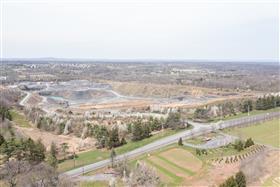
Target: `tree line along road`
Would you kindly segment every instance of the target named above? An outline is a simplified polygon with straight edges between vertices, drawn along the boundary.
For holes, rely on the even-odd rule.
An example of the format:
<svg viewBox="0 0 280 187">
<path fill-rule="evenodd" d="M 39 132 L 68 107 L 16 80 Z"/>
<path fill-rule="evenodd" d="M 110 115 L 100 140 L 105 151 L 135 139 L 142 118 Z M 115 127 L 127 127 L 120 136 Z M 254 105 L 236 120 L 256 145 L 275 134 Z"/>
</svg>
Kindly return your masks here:
<svg viewBox="0 0 280 187">
<path fill-rule="evenodd" d="M 193 129 L 184 131 L 161 139 L 136 149 L 120 155 L 116 156 L 115 160 L 118 161 L 125 159 L 129 159 L 134 158 L 138 156 L 158 149 L 177 142 L 179 138 L 185 139 L 209 133 L 213 131 L 231 127 L 244 126 L 250 124 L 264 121 L 275 118 L 280 116 L 280 112 L 273 112 L 269 113 L 261 114 L 239 118 L 225 121 L 221 121 L 216 123 L 203 124 L 190 121 L 185 121 L 193 126 Z M 104 167 L 110 165 L 110 159 L 106 159 L 95 163 L 84 166 L 65 172 L 61 174 L 66 176 L 73 177 L 79 176 L 85 173 L 93 171 Z"/>
</svg>

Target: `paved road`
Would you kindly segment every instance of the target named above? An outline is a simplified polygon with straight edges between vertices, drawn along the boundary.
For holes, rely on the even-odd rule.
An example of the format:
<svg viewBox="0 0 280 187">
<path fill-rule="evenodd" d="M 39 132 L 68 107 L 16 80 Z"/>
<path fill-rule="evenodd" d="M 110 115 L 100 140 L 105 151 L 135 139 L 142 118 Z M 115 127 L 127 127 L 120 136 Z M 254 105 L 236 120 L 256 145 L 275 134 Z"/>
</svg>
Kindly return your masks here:
<svg viewBox="0 0 280 187">
<path fill-rule="evenodd" d="M 31 95 L 31 93 L 29 92 L 24 91 L 24 93 L 27 95 L 20 101 L 19 105 L 24 106 L 25 106 L 26 103 L 29 99 Z"/>
<path fill-rule="evenodd" d="M 200 149 L 211 149 L 227 145 L 237 140 L 239 138 L 237 137 L 221 133 L 218 134 L 218 135 L 214 137 L 210 140 L 204 143 L 200 144 L 193 144 L 184 142 L 183 144 L 186 146 L 187 146 Z"/>
<path fill-rule="evenodd" d="M 154 142 L 146 145 L 140 148 L 138 148 L 127 153 L 117 156 L 115 160 L 121 160 L 125 158 L 131 158 L 147 153 L 177 142 L 180 137 L 184 139 L 190 138 L 196 136 L 208 133 L 215 130 L 222 129 L 235 126 L 240 126 L 248 124 L 262 121 L 278 116 L 280 116 L 280 112 L 274 112 L 272 113 L 262 114 L 251 116 L 244 117 L 236 119 L 224 121 L 212 124 L 203 124 L 187 121 L 195 127 L 193 129 L 184 131 L 161 139 Z M 66 175 L 72 177 L 78 176 L 88 172 L 93 171 L 97 169 L 102 168 L 110 164 L 110 159 L 106 159 L 98 162 L 68 171 L 61 175 Z"/>
</svg>

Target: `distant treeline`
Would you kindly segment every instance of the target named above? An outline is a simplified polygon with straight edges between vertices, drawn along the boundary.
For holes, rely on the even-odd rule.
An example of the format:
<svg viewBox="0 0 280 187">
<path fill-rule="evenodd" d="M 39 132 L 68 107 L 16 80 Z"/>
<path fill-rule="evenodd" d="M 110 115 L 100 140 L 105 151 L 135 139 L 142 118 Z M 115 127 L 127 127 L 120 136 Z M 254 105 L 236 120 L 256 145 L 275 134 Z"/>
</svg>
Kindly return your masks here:
<svg viewBox="0 0 280 187">
<path fill-rule="evenodd" d="M 258 98 L 255 103 L 255 109 L 258 110 L 264 110 L 271 109 L 277 107 L 279 107 L 280 105 L 280 97 L 278 96 L 263 96 L 265 97 Z"/>
<path fill-rule="evenodd" d="M 229 101 L 221 104 L 215 105 L 216 109 L 214 113 L 214 111 L 213 106 L 206 106 L 202 108 L 198 108 L 195 110 L 193 118 L 196 119 L 208 120 L 209 121 L 216 117 L 223 117 L 228 116 L 235 115 L 239 112 L 244 113 L 249 112 L 253 110 L 266 110 L 278 107 L 280 107 L 280 96 L 266 95 L 267 96 L 260 97 L 256 99 L 244 99 L 240 101 L 234 103 Z"/>
</svg>

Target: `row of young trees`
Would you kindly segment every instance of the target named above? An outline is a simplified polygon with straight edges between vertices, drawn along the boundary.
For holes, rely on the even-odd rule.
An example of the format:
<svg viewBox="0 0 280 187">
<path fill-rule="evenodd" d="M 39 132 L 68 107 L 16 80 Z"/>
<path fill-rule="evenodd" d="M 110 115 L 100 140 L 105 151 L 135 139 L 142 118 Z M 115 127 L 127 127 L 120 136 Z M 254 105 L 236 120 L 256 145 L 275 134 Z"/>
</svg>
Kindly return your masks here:
<svg viewBox="0 0 280 187">
<path fill-rule="evenodd" d="M 274 108 L 280 106 L 280 97 L 278 96 L 269 95 L 267 96 L 259 97 L 256 101 L 252 100 L 244 100 L 241 104 L 241 112 L 245 113 L 246 112 L 254 110 L 252 109 L 261 110 L 266 110 Z"/>
<path fill-rule="evenodd" d="M 265 97 L 258 98 L 255 103 L 256 110 L 265 110 L 273 108 L 278 107 L 280 106 L 280 97 L 278 96 L 263 96 Z"/>
<path fill-rule="evenodd" d="M 132 141 L 138 141 L 151 136 L 151 132 L 153 131 L 157 131 L 162 129 L 166 129 L 168 128 L 173 130 L 186 128 L 189 126 L 181 120 L 181 116 L 180 113 L 176 112 L 177 113 L 169 113 L 169 114 L 166 120 L 159 120 L 156 118 L 150 118 L 147 123 L 140 120 L 138 120 L 132 124 L 128 125 L 128 132 L 131 133 L 132 133 Z"/>
<path fill-rule="evenodd" d="M 218 108 L 217 115 L 225 117 L 227 115 L 236 115 L 237 111 L 244 113 L 249 112 L 255 109 L 256 110 L 266 110 L 274 108 L 280 106 L 280 96 L 277 96 L 270 95 L 266 96 L 260 97 L 257 100 L 247 99 L 242 100 L 238 103 L 227 102 L 220 104 L 217 105 Z M 197 108 L 194 113 L 194 118 L 197 119 L 210 120 L 213 116 L 210 105 L 203 108 Z"/>
</svg>

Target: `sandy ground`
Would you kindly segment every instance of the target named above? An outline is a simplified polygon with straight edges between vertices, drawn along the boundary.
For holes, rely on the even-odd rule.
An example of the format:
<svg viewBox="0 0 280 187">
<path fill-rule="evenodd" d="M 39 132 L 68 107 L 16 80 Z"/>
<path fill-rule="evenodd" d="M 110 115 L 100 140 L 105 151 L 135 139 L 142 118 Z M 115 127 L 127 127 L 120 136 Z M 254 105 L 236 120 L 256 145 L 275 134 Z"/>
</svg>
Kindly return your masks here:
<svg viewBox="0 0 280 187">
<path fill-rule="evenodd" d="M 128 101 L 123 101 L 111 102 L 99 104 L 86 104 L 80 105 L 74 108 L 82 110 L 97 109 L 114 109 L 131 108 L 141 108 L 150 106 L 153 102 L 150 100 L 126 100 Z"/>
<path fill-rule="evenodd" d="M 95 140 L 91 138 L 82 139 L 74 136 L 67 135 L 56 135 L 49 132 L 38 130 L 40 129 L 32 128 L 27 128 L 16 126 L 14 126 L 18 131 L 28 137 L 32 138 L 33 140 L 37 140 L 41 139 L 42 143 L 46 146 L 47 150 L 49 149 L 52 142 L 53 142 L 59 147 L 60 144 L 64 143 L 68 143 L 69 147 L 69 152 L 80 152 L 94 147 Z"/>
</svg>

